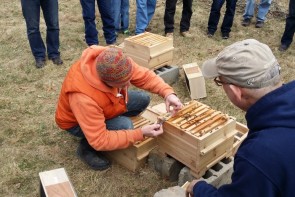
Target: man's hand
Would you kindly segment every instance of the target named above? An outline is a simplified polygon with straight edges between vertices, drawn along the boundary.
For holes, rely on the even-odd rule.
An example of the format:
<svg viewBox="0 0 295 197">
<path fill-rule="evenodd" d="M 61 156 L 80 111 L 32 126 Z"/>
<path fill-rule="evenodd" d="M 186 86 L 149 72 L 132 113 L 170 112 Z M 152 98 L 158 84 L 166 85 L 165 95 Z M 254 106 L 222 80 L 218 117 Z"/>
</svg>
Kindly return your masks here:
<svg viewBox="0 0 295 197">
<path fill-rule="evenodd" d="M 183 106 L 183 105 L 179 99 L 175 94 L 171 94 L 167 96 L 165 100 L 166 108 L 167 112 L 172 114 L 172 116 L 174 116 L 176 112 L 180 110 Z M 170 107 L 171 105 L 173 109 L 171 111 Z"/>
<path fill-rule="evenodd" d="M 144 136 L 151 137 L 155 137 L 163 133 L 163 129 L 161 125 L 162 124 L 153 124 L 151 125 L 147 125 L 142 127 L 141 129 Z"/>
<path fill-rule="evenodd" d="M 188 186 L 186 189 L 186 197 L 193 197 L 193 189 L 195 185 L 198 181 L 199 180 L 193 180 Z"/>
</svg>

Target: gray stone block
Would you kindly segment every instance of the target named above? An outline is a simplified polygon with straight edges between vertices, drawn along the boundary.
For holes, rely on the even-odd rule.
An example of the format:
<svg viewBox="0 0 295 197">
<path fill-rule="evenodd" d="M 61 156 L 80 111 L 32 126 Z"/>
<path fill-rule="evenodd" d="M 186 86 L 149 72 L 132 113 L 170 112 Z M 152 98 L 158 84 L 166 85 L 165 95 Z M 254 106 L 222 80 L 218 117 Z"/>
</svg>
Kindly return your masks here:
<svg viewBox="0 0 295 197">
<path fill-rule="evenodd" d="M 166 65 L 164 66 L 159 68 L 153 71 L 157 74 L 157 75 L 161 77 L 165 82 L 171 85 L 172 84 L 178 80 L 179 74 L 179 68 L 178 66 L 174 66 Z"/>
</svg>

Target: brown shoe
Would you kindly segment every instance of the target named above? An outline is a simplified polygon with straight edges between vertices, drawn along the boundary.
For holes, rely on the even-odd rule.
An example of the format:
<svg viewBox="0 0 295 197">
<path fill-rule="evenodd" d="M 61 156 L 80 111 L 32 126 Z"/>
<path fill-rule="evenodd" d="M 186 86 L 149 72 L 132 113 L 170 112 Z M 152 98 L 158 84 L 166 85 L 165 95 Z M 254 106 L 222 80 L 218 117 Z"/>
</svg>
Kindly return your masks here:
<svg viewBox="0 0 295 197">
<path fill-rule="evenodd" d="M 256 28 L 262 28 L 264 25 L 264 21 L 257 21 L 255 25 Z"/>
<path fill-rule="evenodd" d="M 184 37 L 191 38 L 194 36 L 188 31 L 184 31 L 186 32 L 180 32 L 180 35 Z"/>
<path fill-rule="evenodd" d="M 172 38 L 173 38 L 174 35 L 173 32 L 168 32 L 170 33 L 166 33 L 165 36 L 165 37 Z"/>
<path fill-rule="evenodd" d="M 243 25 L 241 26 L 245 26 L 245 27 L 250 25 L 251 21 L 251 19 L 247 18 L 243 20 L 241 24 Z"/>
</svg>

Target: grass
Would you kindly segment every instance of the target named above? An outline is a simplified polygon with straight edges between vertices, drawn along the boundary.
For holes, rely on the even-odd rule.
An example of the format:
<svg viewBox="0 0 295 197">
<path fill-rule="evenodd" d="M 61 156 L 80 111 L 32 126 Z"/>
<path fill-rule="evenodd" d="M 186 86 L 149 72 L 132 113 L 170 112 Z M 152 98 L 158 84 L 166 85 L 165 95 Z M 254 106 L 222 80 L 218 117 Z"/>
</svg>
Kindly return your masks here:
<svg viewBox="0 0 295 197">
<path fill-rule="evenodd" d="M 20 2 L 15 0 L 2 0 L 0 11 L 1 38 L 0 43 L 0 86 L 1 90 L 0 101 L 0 145 L 1 149 L 0 156 L 0 190 L 1 196 L 38 196 L 39 181 L 38 176 L 39 172 L 56 168 L 65 167 L 79 196 L 152 196 L 161 189 L 178 184 L 161 179 L 157 173 L 147 167 L 135 173 L 129 171 L 116 164 L 109 170 L 102 172 L 92 171 L 75 156 L 78 140 L 59 129 L 54 122 L 54 114 L 57 100 L 63 79 L 71 64 L 79 58 L 86 45 L 83 40 L 84 34 L 84 28 L 79 0 L 59 1 L 60 35 L 61 45 L 60 49 L 64 62 L 64 66 L 55 66 L 48 60 L 46 68 L 36 70 L 27 39 L 25 23 L 22 15 Z M 293 43 L 286 53 L 279 52 L 278 48 L 285 24 L 285 17 L 287 13 L 287 0 L 274 0 L 265 26 L 261 29 L 254 28 L 254 24 L 246 28 L 240 25 L 244 8 L 244 2 L 238 2 L 235 19 L 230 39 L 222 40 L 218 30 L 213 38 L 207 38 L 206 30 L 211 1 L 201 0 L 193 2 L 193 14 L 191 22 L 191 30 L 195 38 L 183 38 L 178 35 L 181 10 L 181 3 L 178 4 L 177 12 L 175 18 L 175 35 L 174 42 L 175 50 L 173 64 L 179 66 L 196 61 L 200 66 L 203 61 L 216 55 L 226 46 L 234 42 L 248 38 L 254 38 L 269 45 L 280 63 L 282 68 L 282 77 L 285 82 L 293 80 L 295 73 L 295 48 Z M 238 121 L 245 123 L 243 112 L 235 107 L 230 103 L 221 88 L 215 86 L 211 80 L 207 80 L 207 98 L 199 100 L 215 108 L 236 117 Z M 164 0 L 159 0 L 154 18 L 150 25 L 153 33 L 163 34 L 163 26 Z M 172 86 L 180 98 L 184 103 L 190 100 L 185 84 L 182 69 L 180 79 Z M 130 1 L 130 30 L 134 31 L 135 21 L 135 1 Z M 101 21 L 98 13 L 97 15 L 101 46 L 105 44 L 101 29 Z M 44 39 L 46 29 L 43 18 L 41 16 L 41 31 Z M 162 101 L 160 97 L 153 95 L 151 105 L 156 104 Z M 124 38 L 122 34 L 117 38 L 120 44 Z"/>
</svg>

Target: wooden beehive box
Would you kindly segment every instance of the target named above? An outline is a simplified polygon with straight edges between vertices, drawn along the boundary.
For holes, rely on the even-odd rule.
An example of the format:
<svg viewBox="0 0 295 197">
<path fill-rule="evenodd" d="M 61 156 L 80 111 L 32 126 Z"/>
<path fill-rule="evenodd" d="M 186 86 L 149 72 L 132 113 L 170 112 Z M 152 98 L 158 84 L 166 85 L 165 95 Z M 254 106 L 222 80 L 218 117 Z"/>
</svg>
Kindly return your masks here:
<svg viewBox="0 0 295 197">
<path fill-rule="evenodd" d="M 158 144 L 161 151 L 173 157 L 184 164 L 191 169 L 193 175 L 197 178 L 203 176 L 208 169 L 225 157 L 231 156 L 233 152 L 234 137 L 237 132 L 235 119 L 218 111 L 213 110 L 208 106 L 196 101 L 192 101 L 187 105 L 174 117 L 168 119 L 163 125 L 164 133 L 158 137 Z"/>
<path fill-rule="evenodd" d="M 206 92 L 205 81 L 202 73 L 197 63 L 196 62 L 192 63 L 183 65 L 184 72 L 185 74 L 186 84 L 189 90 L 191 99 L 196 99 L 203 98 L 207 96 Z"/>
<path fill-rule="evenodd" d="M 159 35 L 147 32 L 140 34 L 135 36 L 129 37 L 124 40 L 124 51 L 126 55 L 130 57 L 138 64 L 145 67 L 152 69 L 158 68 L 162 66 L 171 64 L 173 59 L 173 49 L 174 51 L 173 43 L 173 39 L 169 38 Z"/>
<path fill-rule="evenodd" d="M 135 144 L 125 149 L 112 151 L 105 152 L 105 155 L 110 159 L 132 171 L 136 171 L 140 168 L 146 163 L 149 152 L 157 146 L 157 142 L 156 139 L 152 138 L 147 138 L 142 141 Z M 140 116 L 136 117 L 131 118 L 133 122 L 135 130 L 137 128 L 141 128 L 142 126 L 147 125 L 152 123 L 150 120 Z M 154 119 L 153 113 L 152 113 L 148 116 Z"/>
</svg>

